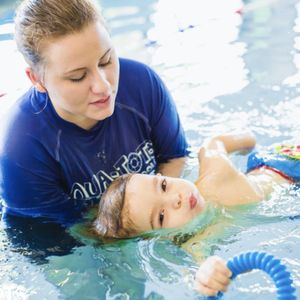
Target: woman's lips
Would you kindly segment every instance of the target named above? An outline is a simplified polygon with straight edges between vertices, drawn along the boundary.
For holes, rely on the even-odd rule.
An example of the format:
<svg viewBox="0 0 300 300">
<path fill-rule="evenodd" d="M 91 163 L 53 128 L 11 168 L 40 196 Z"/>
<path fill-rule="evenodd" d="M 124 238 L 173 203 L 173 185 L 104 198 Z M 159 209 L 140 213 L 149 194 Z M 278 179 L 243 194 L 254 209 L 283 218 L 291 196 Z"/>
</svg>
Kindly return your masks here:
<svg viewBox="0 0 300 300">
<path fill-rule="evenodd" d="M 99 99 L 99 100 L 89 103 L 92 105 L 99 106 L 101 107 L 109 102 L 110 98 L 110 96 L 107 97 L 102 99 Z"/>
<path fill-rule="evenodd" d="M 192 209 L 196 206 L 197 202 L 198 202 L 196 197 L 192 194 L 190 198 L 189 197 L 190 208 Z"/>
</svg>

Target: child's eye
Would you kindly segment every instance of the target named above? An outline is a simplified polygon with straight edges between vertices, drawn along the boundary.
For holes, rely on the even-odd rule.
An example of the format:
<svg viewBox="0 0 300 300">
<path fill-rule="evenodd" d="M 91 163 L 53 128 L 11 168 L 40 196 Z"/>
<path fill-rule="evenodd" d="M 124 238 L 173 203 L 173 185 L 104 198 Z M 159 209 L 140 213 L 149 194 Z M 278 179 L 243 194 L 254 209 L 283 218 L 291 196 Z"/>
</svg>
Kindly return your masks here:
<svg viewBox="0 0 300 300">
<path fill-rule="evenodd" d="M 159 223 L 161 227 L 162 227 L 164 219 L 164 210 L 163 210 L 159 212 Z"/>
<path fill-rule="evenodd" d="M 161 183 L 161 187 L 164 192 L 165 192 L 167 187 L 167 183 L 166 179 L 163 179 Z"/>
</svg>

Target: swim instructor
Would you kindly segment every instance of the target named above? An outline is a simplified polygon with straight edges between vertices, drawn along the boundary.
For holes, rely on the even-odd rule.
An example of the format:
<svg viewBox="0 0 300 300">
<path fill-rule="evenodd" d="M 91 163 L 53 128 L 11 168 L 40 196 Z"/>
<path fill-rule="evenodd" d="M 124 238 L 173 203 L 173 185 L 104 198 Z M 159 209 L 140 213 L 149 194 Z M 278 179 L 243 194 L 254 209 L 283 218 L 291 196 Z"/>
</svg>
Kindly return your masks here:
<svg viewBox="0 0 300 300">
<path fill-rule="evenodd" d="M 171 176 L 180 176 L 188 152 L 186 140 L 175 105 L 163 82 L 153 70 L 144 64 L 131 60 L 118 58 L 99 9 L 91 0 L 24 0 L 18 8 L 15 21 L 15 37 L 18 48 L 28 64 L 26 73 L 33 86 L 17 101 L 7 118 L 0 143 L 1 196 L 3 200 L 4 212 L 10 215 L 38 217 L 46 217 L 62 223 L 77 219 L 88 207 L 99 202 L 100 197 L 112 180 L 125 173 L 152 173 L 158 171 L 163 174 Z"/>
</svg>

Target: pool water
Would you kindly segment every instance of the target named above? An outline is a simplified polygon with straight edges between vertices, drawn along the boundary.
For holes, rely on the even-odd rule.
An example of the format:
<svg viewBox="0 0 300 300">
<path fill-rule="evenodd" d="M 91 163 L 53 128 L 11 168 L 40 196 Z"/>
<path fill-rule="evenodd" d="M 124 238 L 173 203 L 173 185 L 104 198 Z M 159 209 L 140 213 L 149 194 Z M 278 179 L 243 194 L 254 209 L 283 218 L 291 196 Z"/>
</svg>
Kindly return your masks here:
<svg viewBox="0 0 300 300">
<path fill-rule="evenodd" d="M 132 0 L 102 0 L 101 4 L 119 55 L 140 60 L 152 66 L 163 77 L 175 100 L 194 155 L 205 138 L 218 133 L 239 130 L 252 130 L 257 137 L 259 149 L 277 142 L 299 143 L 300 129 L 300 97 L 298 97 L 300 77 L 300 1 L 290 0 L 223 1 L 219 0 L 204 1 Z M 67 233 L 58 226 L 38 225 L 34 222 L 18 220 L 10 221 L 2 220 L 0 231 L 0 299 L 190 299 L 203 299 L 192 288 L 192 278 L 197 266 L 193 256 L 167 239 L 156 236 L 148 239 L 138 238 L 105 244 Z M 268 200 L 249 210 L 223 210 L 219 212 L 220 222 L 228 224 L 222 234 L 213 234 L 204 241 L 194 240 L 190 248 L 196 257 L 199 252 L 203 256 L 215 254 L 227 259 L 243 251 L 255 250 L 266 251 L 281 259 L 291 273 L 298 298 L 300 297 L 300 220 L 300 192 L 296 189 L 284 189 L 279 191 Z M 14 11 L 17 1 L 1 0 L 0 8 L 0 120 L 14 102 L 30 85 L 23 70 L 25 65 L 12 40 Z M 223 299 L 276 299 L 275 289 L 270 278 L 262 272 L 253 272 L 237 277 Z M 197 177 L 197 162 L 193 154 L 184 177 L 193 180 Z M 235 164 L 243 171 L 247 157 L 237 154 L 232 157 Z"/>
</svg>

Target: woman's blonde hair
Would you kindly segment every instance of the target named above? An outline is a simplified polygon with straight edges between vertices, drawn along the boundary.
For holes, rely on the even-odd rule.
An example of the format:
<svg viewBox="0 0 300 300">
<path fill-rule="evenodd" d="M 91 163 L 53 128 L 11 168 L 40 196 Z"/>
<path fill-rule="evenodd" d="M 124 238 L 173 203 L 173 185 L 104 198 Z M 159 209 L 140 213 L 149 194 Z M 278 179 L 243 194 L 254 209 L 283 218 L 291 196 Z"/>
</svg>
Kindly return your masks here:
<svg viewBox="0 0 300 300">
<path fill-rule="evenodd" d="M 23 55 L 26 61 L 33 69 L 37 70 L 45 63 L 45 59 L 42 54 L 43 47 L 47 41 L 74 33 L 79 32 L 87 26 L 95 22 L 99 21 L 103 22 L 99 7 L 91 0 L 24 0 L 17 9 L 15 20 L 15 39 L 19 50 Z"/>
</svg>

